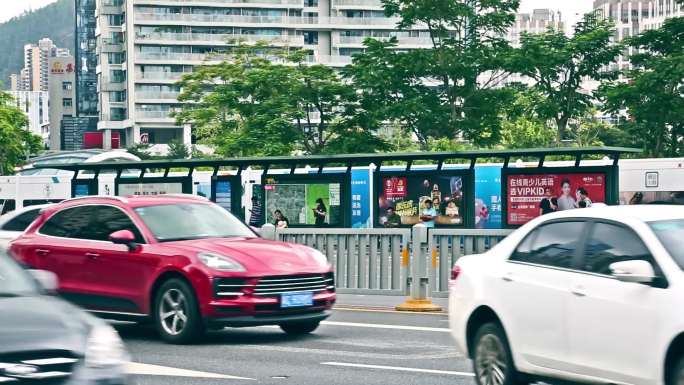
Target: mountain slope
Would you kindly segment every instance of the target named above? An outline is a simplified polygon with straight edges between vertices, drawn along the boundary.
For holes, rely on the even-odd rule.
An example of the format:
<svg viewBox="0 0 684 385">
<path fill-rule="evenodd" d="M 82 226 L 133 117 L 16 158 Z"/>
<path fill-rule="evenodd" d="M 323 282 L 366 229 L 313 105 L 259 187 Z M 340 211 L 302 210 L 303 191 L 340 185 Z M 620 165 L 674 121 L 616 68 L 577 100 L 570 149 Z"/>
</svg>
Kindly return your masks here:
<svg viewBox="0 0 684 385">
<path fill-rule="evenodd" d="M 3 88 L 9 88 L 9 78 L 10 74 L 19 72 L 23 66 L 23 45 L 36 42 L 42 38 L 48 37 L 59 47 L 69 48 L 72 54 L 74 53 L 74 43 L 75 15 L 74 0 L 59 0 L 47 6 L 31 12 L 27 12 L 4 23 L 0 24 L 0 81 L 4 84 Z"/>
</svg>

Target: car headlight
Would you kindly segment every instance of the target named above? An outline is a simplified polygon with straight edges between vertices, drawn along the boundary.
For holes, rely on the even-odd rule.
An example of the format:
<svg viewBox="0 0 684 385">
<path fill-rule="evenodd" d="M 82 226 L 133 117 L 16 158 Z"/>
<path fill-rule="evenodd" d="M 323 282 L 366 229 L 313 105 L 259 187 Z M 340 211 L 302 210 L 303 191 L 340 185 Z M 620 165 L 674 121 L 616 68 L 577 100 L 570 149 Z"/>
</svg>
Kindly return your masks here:
<svg viewBox="0 0 684 385">
<path fill-rule="evenodd" d="M 129 357 L 126 351 L 123 343 L 117 332 L 113 328 L 108 325 L 99 325 L 92 328 L 88 339 L 85 356 L 85 363 L 87 367 L 100 369 L 105 368 L 121 366 L 129 361 Z"/>
<path fill-rule="evenodd" d="M 328 267 L 330 264 L 327 258 L 323 253 L 318 250 L 312 248 L 310 254 L 319 265 L 323 267 Z"/>
<path fill-rule="evenodd" d="M 223 271 L 241 272 L 245 272 L 247 270 L 241 264 L 232 259 L 228 257 L 212 253 L 203 252 L 197 255 L 199 260 L 205 265 L 210 268 Z"/>
</svg>

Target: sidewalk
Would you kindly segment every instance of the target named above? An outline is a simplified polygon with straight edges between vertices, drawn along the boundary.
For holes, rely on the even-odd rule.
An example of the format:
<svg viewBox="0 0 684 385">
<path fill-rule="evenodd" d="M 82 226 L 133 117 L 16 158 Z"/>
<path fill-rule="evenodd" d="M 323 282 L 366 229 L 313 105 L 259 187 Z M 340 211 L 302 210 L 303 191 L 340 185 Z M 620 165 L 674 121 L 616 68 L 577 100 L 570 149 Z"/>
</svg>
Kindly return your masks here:
<svg viewBox="0 0 684 385">
<path fill-rule="evenodd" d="M 367 295 L 344 294 L 338 293 L 336 307 L 343 308 L 365 309 L 372 310 L 394 310 L 395 307 L 405 302 L 406 296 Z M 436 305 L 442 307 L 443 311 L 447 311 L 448 302 L 447 298 L 432 298 L 432 302 Z"/>
</svg>

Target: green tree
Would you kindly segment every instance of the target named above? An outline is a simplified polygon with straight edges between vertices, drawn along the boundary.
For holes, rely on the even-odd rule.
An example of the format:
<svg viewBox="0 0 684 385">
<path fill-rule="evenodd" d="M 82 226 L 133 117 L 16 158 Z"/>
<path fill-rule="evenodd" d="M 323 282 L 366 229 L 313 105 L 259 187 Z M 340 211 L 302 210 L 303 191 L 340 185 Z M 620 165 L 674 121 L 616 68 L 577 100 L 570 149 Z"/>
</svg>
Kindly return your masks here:
<svg viewBox="0 0 684 385">
<path fill-rule="evenodd" d="M 507 120 L 503 122 L 502 137 L 501 145 L 507 149 L 540 148 L 553 146 L 555 142 L 555 130 L 537 119 L 532 119 L 525 117 L 519 117 L 512 120 Z"/>
<path fill-rule="evenodd" d="M 587 14 L 574 28 L 574 35 L 570 38 L 562 31 L 552 30 L 539 34 L 524 34 L 521 39 L 521 47 L 515 51 L 510 64 L 512 70 L 531 79 L 536 83 L 531 87 L 542 96 L 535 109 L 540 118 L 553 121 L 557 129 L 556 144 L 568 138 L 567 129 L 571 120 L 579 118 L 592 108 L 596 98 L 594 94 L 583 90 L 582 85 L 587 79 L 603 81 L 616 79 L 618 73 L 606 70 L 607 66 L 612 63 L 622 50 L 622 45 L 610 43 L 615 31 L 612 21 L 603 19 L 593 14 Z"/>
<path fill-rule="evenodd" d="M 185 76 L 180 83 L 183 91 L 178 100 L 187 102 L 181 112 L 177 114 L 177 120 L 194 124 L 197 137 L 215 146 L 219 154 L 227 156 L 274 155 L 288 154 L 295 149 L 296 140 L 299 135 L 291 123 L 291 119 L 294 105 L 287 92 L 294 88 L 294 68 L 273 63 L 266 58 L 257 56 L 257 47 L 242 46 L 237 48 L 232 59 L 221 64 L 196 67 L 193 73 Z"/>
<path fill-rule="evenodd" d="M 127 148 L 127 151 L 132 154 L 136 156 L 142 160 L 149 160 L 153 158 L 153 157 L 150 152 L 150 147 L 152 147 L 148 144 L 139 143 L 134 145 Z"/>
<path fill-rule="evenodd" d="M 399 121 L 413 132 L 425 149 L 429 137 L 465 138 L 478 145 L 488 145 L 498 142 L 501 120 L 499 115 L 501 107 L 511 95 L 506 89 L 498 87 L 506 74 L 504 70 L 511 48 L 503 37 L 514 21 L 520 0 L 415 1 L 411 0 L 383 0 L 386 15 L 399 17 L 398 29 L 407 29 L 415 25 L 424 26 L 428 31 L 433 47 L 402 52 L 397 50 L 398 41 L 394 38 L 386 42 L 367 40 L 365 52 L 355 56 L 353 63 L 344 73 L 360 90 L 362 97 L 361 103 L 368 120 L 376 124 L 383 121 Z"/>
<path fill-rule="evenodd" d="M 28 122 L 24 113 L 13 104 L 13 99 L 10 94 L 4 92 L 0 92 L 0 175 L 4 175 L 13 172 L 15 167 L 25 162 L 29 154 L 34 154 L 42 149 L 42 142 L 41 138 L 31 133 L 27 128 Z"/>
<path fill-rule="evenodd" d="M 657 157 L 664 156 L 681 156 L 684 151 L 684 17 L 667 19 L 661 28 L 647 31 L 629 41 L 629 45 L 637 52 L 631 58 L 632 69 L 624 73 L 628 81 L 605 84 L 602 91 L 606 101 L 606 110 L 620 116 L 625 110 L 629 116 L 621 126 L 627 131 L 631 144 L 642 147 L 649 156 Z"/>
<path fill-rule="evenodd" d="M 359 107 L 354 90 L 350 85 L 343 83 L 338 74 L 330 68 L 322 65 L 305 65 L 305 52 L 287 53 L 276 51 L 266 57 L 263 45 L 249 46 L 241 45 L 234 51 L 232 60 L 216 65 L 199 67 L 180 82 L 183 92 L 179 99 L 188 102 L 177 116 L 180 121 L 195 124 L 197 135 L 201 140 L 215 146 L 219 155 L 230 156 L 271 155 L 287 155 L 299 151 L 311 154 L 336 152 L 352 147 L 369 152 L 384 148 L 382 141 L 375 137 L 368 127 L 359 124 L 356 111 Z"/>
<path fill-rule="evenodd" d="M 178 141 L 171 141 L 168 146 L 168 153 L 166 156 L 167 159 L 185 159 L 190 157 L 191 152 L 188 146 L 182 142 Z"/>
</svg>

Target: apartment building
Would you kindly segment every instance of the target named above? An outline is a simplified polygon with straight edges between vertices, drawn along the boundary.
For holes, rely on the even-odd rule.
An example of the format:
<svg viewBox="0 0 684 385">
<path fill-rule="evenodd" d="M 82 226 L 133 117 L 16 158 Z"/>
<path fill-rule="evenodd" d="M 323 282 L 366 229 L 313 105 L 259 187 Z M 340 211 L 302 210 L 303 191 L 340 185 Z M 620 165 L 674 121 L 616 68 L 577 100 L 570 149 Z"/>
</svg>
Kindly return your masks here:
<svg viewBox="0 0 684 385">
<path fill-rule="evenodd" d="M 558 31 L 565 31 L 565 26 L 560 12 L 549 9 L 536 9 L 531 13 L 520 13 L 516 15 L 516 20 L 514 24 L 508 31 L 506 38 L 513 47 L 520 47 L 522 36 L 526 33 L 532 34 L 545 32 L 551 29 Z M 521 83 L 530 85 L 534 82 L 526 77 L 515 74 L 511 74 L 502 81 L 502 85 L 514 83 Z M 485 78 L 490 75 L 484 75 Z"/>
<path fill-rule="evenodd" d="M 405 31 L 396 31 L 398 19 L 386 17 L 380 0 L 96 0 L 99 113 L 98 129 L 104 131 L 106 147 L 111 141 L 111 132 L 118 132 L 126 145 L 140 142 L 142 138 L 151 144 L 166 144 L 173 140 L 191 144 L 192 134 L 190 125 L 178 125 L 171 113 L 180 107 L 176 99 L 181 90 L 175 83 L 195 66 L 205 63 L 219 63 L 239 41 L 248 42 L 265 41 L 272 47 L 307 50 L 309 62 L 341 67 L 351 63 L 352 55 L 363 50 L 363 42 L 368 36 L 380 39 L 398 38 L 398 49 L 412 49 L 432 46 L 427 29 L 418 27 Z M 524 30 L 541 31 L 552 25 L 560 24 L 560 15 L 548 10 L 539 10 L 532 14 L 521 16 L 511 36 Z"/>
<path fill-rule="evenodd" d="M 42 137 L 44 142 L 47 143 L 49 136 L 49 129 L 50 125 L 49 114 L 49 95 L 47 91 L 10 91 L 11 94 L 17 107 L 23 111 L 28 120 L 28 129 L 33 133 Z"/>
<path fill-rule="evenodd" d="M 49 105 L 49 148 L 56 151 L 64 149 L 65 138 L 63 138 L 63 119 L 70 118 L 75 116 L 74 96 L 75 74 L 74 56 L 61 56 L 49 58 L 49 78 L 48 91 L 50 104 Z"/>
<path fill-rule="evenodd" d="M 59 48 L 48 37 L 40 40 L 37 44 L 28 44 L 24 46 L 24 66 L 19 75 L 15 74 L 10 76 L 10 89 L 14 91 L 48 91 L 49 73 L 49 58 L 69 56 L 69 49 Z"/>
<path fill-rule="evenodd" d="M 411 49 L 431 44 L 427 32 L 419 30 L 398 32 L 394 30 L 397 20 L 385 17 L 382 4 L 377 0 L 97 0 L 98 52 L 99 60 L 98 73 L 100 122 L 98 128 L 105 131 L 120 130 L 127 144 L 138 142 L 142 136 L 152 144 L 163 144 L 175 140 L 191 143 L 191 126 L 178 126 L 170 113 L 178 108 L 177 97 L 180 91 L 175 84 L 184 73 L 191 72 L 194 66 L 207 62 L 217 62 L 239 41 L 251 42 L 266 41 L 269 46 L 308 50 L 310 62 L 342 67 L 350 63 L 353 54 L 363 49 L 363 40 L 367 37 L 386 38 L 398 36 L 400 48 Z"/>
<path fill-rule="evenodd" d="M 684 5 L 679 4 L 674 0 L 594 0 L 594 10 L 601 16 L 612 19 L 616 24 L 616 32 L 615 41 L 622 41 L 627 38 L 637 35 L 644 31 L 661 27 L 664 21 L 672 17 L 679 17 L 684 16 Z M 624 70 L 630 68 L 629 56 L 635 53 L 632 48 L 628 48 L 618 59 L 610 70 Z"/>
</svg>

